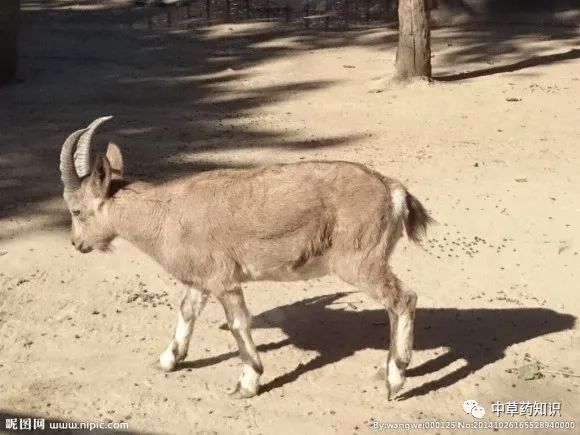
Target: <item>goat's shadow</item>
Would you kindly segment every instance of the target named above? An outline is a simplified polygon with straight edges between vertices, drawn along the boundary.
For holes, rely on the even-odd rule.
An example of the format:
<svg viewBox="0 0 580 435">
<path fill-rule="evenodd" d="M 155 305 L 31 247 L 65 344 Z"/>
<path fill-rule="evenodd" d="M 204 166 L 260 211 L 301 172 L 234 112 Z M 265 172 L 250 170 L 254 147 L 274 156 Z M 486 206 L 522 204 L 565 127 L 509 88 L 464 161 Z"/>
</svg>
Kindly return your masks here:
<svg viewBox="0 0 580 435">
<path fill-rule="evenodd" d="M 425 350 L 443 347 L 449 348 L 448 352 L 408 370 L 408 377 L 419 376 L 438 371 L 459 359 L 464 359 L 467 363 L 438 379 L 428 382 L 401 395 L 400 399 L 423 395 L 440 388 L 447 387 L 488 365 L 502 359 L 505 351 L 509 346 L 551 333 L 573 328 L 577 322 L 574 316 L 542 308 L 478 309 L 461 309 L 447 308 L 427 309 L 419 308 L 416 314 L 414 350 Z M 291 345 L 304 350 L 316 351 L 318 355 L 305 364 L 300 364 L 293 370 L 274 379 L 261 387 L 261 392 L 267 392 L 295 380 L 303 374 L 334 363 L 365 349 L 388 349 L 388 321 L 385 309 L 358 311 L 345 310 L 338 300 L 349 293 L 337 293 L 329 295 L 314 297 L 263 312 L 253 318 L 253 328 L 281 328 L 288 338 L 275 343 L 258 345 L 258 350 L 262 352 Z M 181 364 L 180 368 L 202 367 L 236 357 L 237 351 L 217 356 Z"/>
</svg>

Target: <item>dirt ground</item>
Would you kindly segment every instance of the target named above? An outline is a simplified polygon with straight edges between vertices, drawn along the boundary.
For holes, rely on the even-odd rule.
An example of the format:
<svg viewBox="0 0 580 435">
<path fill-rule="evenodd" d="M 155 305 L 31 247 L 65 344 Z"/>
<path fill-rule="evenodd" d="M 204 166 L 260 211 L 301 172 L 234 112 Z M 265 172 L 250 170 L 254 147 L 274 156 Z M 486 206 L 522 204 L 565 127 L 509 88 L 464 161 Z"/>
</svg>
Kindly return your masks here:
<svg viewBox="0 0 580 435">
<path fill-rule="evenodd" d="M 443 28 L 433 30 L 433 83 L 419 82 L 403 87 L 391 85 L 397 38 L 396 30 L 382 26 L 328 33 L 266 23 L 146 28 L 143 13 L 105 6 L 59 8 L 68 2 L 24 2 L 20 81 L 0 89 L 0 411 L 71 421 L 128 421 L 130 430 L 163 433 L 359 434 L 372 432 L 372 422 L 475 421 L 461 409 L 465 399 L 478 400 L 492 420 L 491 402 L 561 402 L 561 417 L 531 417 L 533 421 L 580 420 L 579 378 L 551 372 L 579 373 L 580 341 L 576 324 L 580 311 L 580 47 L 577 28 L 504 26 Z M 115 140 L 124 148 L 128 174 L 160 181 L 214 168 L 250 166 L 307 159 L 339 159 L 359 162 L 404 181 L 438 221 L 421 248 L 402 240 L 391 263 L 401 278 L 419 293 L 414 356 L 401 400 L 388 402 L 384 382 L 375 375 L 386 356 L 388 330 L 386 313 L 361 293 L 332 277 L 305 282 L 248 284 L 245 292 L 254 320 L 254 334 L 265 368 L 261 396 L 240 402 L 226 396 L 242 369 L 219 303 L 211 301 L 196 327 L 187 362 L 177 371 L 165 375 L 155 365 L 172 332 L 181 290 L 156 264 L 122 240 L 111 254 L 78 254 L 69 243 L 69 220 L 61 195 L 57 157 L 64 137 L 101 115 L 116 116 L 100 133 L 99 141 Z M 547 366 L 543 379 L 518 380 L 516 368 L 536 360 Z M 521 421 L 522 417 L 501 417 L 502 421 Z"/>
</svg>

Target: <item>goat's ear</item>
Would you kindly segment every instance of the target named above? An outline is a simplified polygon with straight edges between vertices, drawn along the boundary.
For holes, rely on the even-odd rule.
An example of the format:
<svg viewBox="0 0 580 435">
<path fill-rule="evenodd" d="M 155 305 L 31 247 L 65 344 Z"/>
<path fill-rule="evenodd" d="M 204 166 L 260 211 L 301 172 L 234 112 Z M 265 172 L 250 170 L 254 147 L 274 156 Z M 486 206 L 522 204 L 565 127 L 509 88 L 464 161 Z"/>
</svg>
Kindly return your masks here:
<svg viewBox="0 0 580 435">
<path fill-rule="evenodd" d="M 107 148 L 106 153 L 106 157 L 110 164 L 112 172 L 112 180 L 121 180 L 123 177 L 124 169 L 124 165 L 122 153 L 119 147 L 115 143 L 109 142 Z"/>
<path fill-rule="evenodd" d="M 112 177 L 112 171 L 110 163 L 107 157 L 103 155 L 99 155 L 96 159 L 93 165 L 90 177 L 90 181 L 92 189 L 96 196 L 104 198 L 108 195 Z"/>
</svg>

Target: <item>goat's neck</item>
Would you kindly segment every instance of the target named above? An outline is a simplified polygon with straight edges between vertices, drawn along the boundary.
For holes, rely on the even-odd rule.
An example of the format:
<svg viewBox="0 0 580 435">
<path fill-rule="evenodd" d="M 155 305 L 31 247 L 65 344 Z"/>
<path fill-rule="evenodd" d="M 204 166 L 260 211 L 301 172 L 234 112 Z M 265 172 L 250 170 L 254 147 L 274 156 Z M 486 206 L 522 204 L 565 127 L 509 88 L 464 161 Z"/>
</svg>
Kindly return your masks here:
<svg viewBox="0 0 580 435">
<path fill-rule="evenodd" d="M 167 214 L 165 204 L 166 199 L 156 194 L 157 188 L 143 183 L 131 183 L 116 192 L 109 202 L 108 215 L 116 235 L 130 242 L 141 250 L 159 261 L 162 246 L 162 233 L 163 223 Z"/>
</svg>

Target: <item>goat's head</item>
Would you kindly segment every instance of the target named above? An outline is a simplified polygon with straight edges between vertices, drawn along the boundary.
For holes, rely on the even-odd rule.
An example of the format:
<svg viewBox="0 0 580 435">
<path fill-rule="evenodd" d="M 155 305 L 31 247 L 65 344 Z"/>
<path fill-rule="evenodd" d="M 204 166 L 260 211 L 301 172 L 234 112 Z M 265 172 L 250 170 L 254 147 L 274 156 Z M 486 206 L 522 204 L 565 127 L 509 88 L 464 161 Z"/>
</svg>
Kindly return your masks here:
<svg viewBox="0 0 580 435">
<path fill-rule="evenodd" d="M 91 158 L 91 140 L 95 131 L 100 124 L 112 117 L 102 117 L 92 122 L 87 128 L 76 131 L 67 138 L 62 147 L 60 158 L 60 165 L 61 177 L 64 187 L 64 198 L 72 217 L 71 243 L 82 253 L 87 253 L 95 249 L 106 250 L 115 236 L 114 230 L 109 222 L 107 206 L 111 196 L 111 182 L 115 179 L 122 178 L 123 162 L 121 151 L 115 144 L 109 143 L 106 154 Z"/>
</svg>

